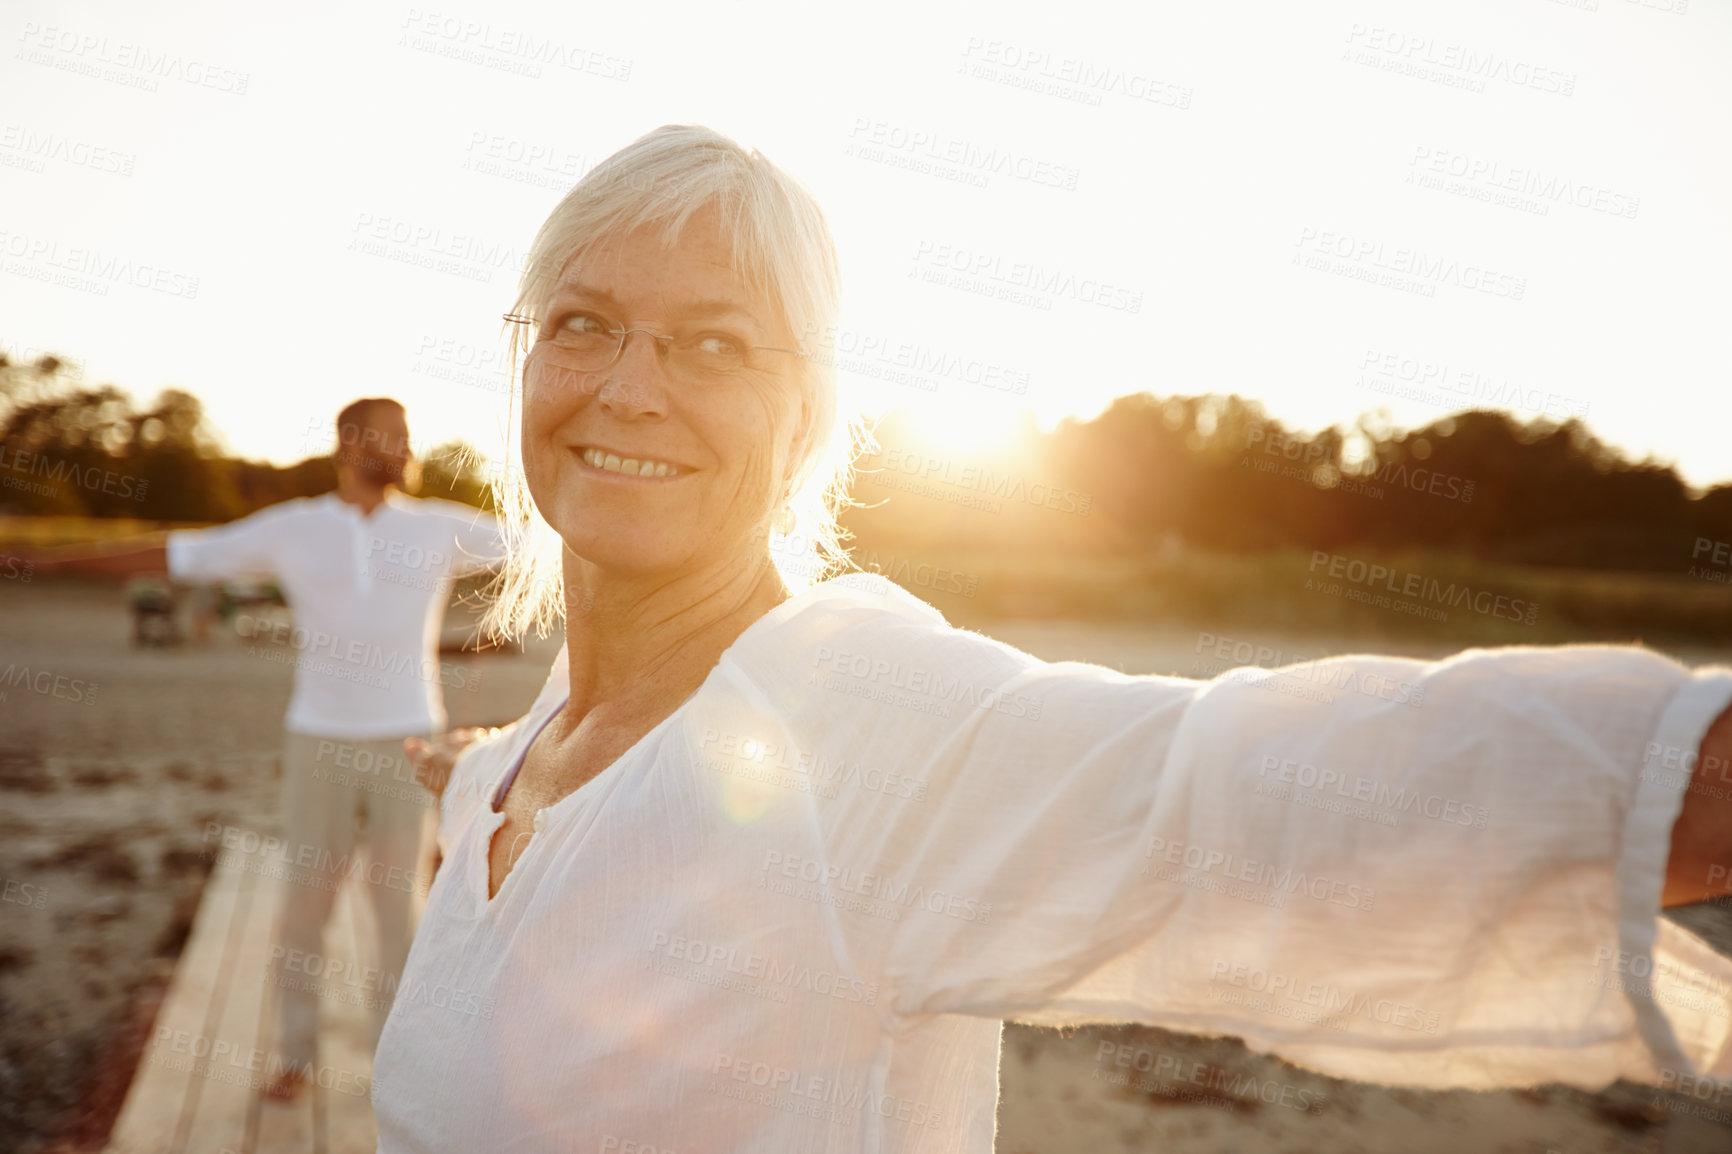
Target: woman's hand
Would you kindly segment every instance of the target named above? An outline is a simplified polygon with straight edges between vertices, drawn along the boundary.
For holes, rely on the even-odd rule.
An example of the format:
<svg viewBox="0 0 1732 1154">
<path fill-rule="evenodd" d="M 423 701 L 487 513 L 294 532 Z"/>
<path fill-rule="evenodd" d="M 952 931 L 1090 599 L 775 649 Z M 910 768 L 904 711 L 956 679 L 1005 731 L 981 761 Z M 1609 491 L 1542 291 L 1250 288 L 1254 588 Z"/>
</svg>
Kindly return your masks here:
<svg viewBox="0 0 1732 1154">
<path fill-rule="evenodd" d="M 1729 869 L 1732 865 L 1732 708 L 1725 710 L 1710 727 L 1701 744 L 1679 818 L 1674 826 L 1661 905 L 1672 906 L 1723 896 L 1732 891 Z"/>
<path fill-rule="evenodd" d="M 415 769 L 415 780 L 438 797 L 442 795 L 456 761 L 463 751 L 471 745 L 497 733 L 497 729 L 478 727 L 466 727 L 448 731 L 437 736 L 431 743 L 418 737 L 405 738 L 404 749 Z"/>
</svg>

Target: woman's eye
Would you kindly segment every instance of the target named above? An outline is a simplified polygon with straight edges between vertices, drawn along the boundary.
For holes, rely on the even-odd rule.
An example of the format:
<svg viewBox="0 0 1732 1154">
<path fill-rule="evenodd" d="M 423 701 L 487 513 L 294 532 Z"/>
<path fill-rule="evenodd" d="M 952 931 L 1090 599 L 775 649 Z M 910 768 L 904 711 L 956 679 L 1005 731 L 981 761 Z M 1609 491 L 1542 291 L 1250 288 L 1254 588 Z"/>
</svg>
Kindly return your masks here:
<svg viewBox="0 0 1732 1154">
<path fill-rule="evenodd" d="M 724 335 L 711 333 L 702 335 L 695 340 L 694 346 L 698 352 L 706 356 L 736 358 L 742 355 L 744 347 L 742 343 Z"/>
<path fill-rule="evenodd" d="M 573 312 L 556 319 L 549 327 L 543 338 L 567 344 L 578 342 L 590 343 L 607 337 L 610 328 L 605 319 L 597 315 L 583 312 Z"/>
<path fill-rule="evenodd" d="M 605 333 L 608 327 L 603 320 L 593 314 L 583 313 L 573 313 L 566 317 L 557 327 L 559 332 L 577 335 L 595 335 Z"/>
</svg>

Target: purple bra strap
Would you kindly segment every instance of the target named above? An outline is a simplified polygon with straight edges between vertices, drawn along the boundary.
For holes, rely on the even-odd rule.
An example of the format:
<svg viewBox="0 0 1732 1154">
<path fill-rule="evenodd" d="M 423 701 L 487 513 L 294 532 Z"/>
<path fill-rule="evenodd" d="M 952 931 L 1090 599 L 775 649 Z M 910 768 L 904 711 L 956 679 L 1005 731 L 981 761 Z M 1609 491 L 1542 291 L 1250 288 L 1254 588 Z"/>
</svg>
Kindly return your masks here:
<svg viewBox="0 0 1732 1154">
<path fill-rule="evenodd" d="M 518 756 L 496 791 L 491 806 L 492 812 L 500 812 L 505 798 L 525 759 L 529 748 L 551 720 L 560 713 L 564 706 L 564 701 L 560 706 L 553 709 L 537 728 Z"/>
<path fill-rule="evenodd" d="M 558 705 L 536 729 L 496 791 L 491 806 L 493 812 L 501 812 L 504 799 L 521 768 L 529 748 L 551 720 L 561 712 L 569 701 L 569 696 Z M 694 689 L 681 703 L 680 709 L 696 695 L 698 689 Z"/>
</svg>

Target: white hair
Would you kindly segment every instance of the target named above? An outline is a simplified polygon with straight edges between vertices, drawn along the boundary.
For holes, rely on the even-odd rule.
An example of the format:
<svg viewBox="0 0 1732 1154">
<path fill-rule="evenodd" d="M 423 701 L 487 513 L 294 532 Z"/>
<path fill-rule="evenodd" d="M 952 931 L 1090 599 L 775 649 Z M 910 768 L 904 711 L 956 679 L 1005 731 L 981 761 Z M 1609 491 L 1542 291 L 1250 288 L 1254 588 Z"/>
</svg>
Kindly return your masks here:
<svg viewBox="0 0 1732 1154">
<path fill-rule="evenodd" d="M 796 436 L 791 507 L 795 526 L 786 534 L 772 530 L 767 548 L 784 581 L 796 591 L 850 566 L 836 517 L 845 504 L 855 455 L 867 435 L 859 417 L 840 404 L 834 358 L 825 347 L 832 342 L 839 312 L 840 282 L 835 248 L 821 209 L 809 189 L 757 152 L 702 126 L 668 125 L 647 133 L 590 170 L 553 210 L 532 241 L 513 313 L 534 323 L 513 325 L 507 359 L 509 396 L 516 397 L 518 369 L 532 344 L 567 263 L 605 241 L 653 225 L 665 244 L 674 245 L 690 217 L 701 208 L 715 206 L 736 267 L 751 288 L 773 304 L 807 356 L 799 360 L 806 419 Z M 492 478 L 493 496 L 508 539 L 505 566 L 492 584 L 482 627 L 490 635 L 521 639 L 532 624 L 540 637 L 565 613 L 561 539 L 533 507 L 520 462 L 514 465 L 508 449 L 504 466 Z"/>
</svg>

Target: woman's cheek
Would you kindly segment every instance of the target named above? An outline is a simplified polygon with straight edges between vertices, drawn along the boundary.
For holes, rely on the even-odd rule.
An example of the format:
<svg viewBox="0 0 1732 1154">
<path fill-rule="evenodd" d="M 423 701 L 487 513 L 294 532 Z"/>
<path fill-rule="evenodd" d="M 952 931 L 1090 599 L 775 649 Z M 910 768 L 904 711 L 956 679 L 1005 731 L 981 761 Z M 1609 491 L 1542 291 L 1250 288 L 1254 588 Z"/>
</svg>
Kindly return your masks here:
<svg viewBox="0 0 1732 1154">
<path fill-rule="evenodd" d="M 592 397 L 600 386 L 597 373 L 579 370 L 561 362 L 557 353 L 548 351 L 550 346 L 539 344 L 530 351 L 524 363 L 524 393 L 526 405 L 532 400 L 566 411 L 578 407 L 584 399 Z"/>
<path fill-rule="evenodd" d="M 551 467 L 555 430 L 560 426 L 560 417 L 555 407 L 530 392 L 526 385 L 520 455 L 524 475 L 532 498 L 541 507 L 550 488 L 558 482 Z"/>
</svg>

